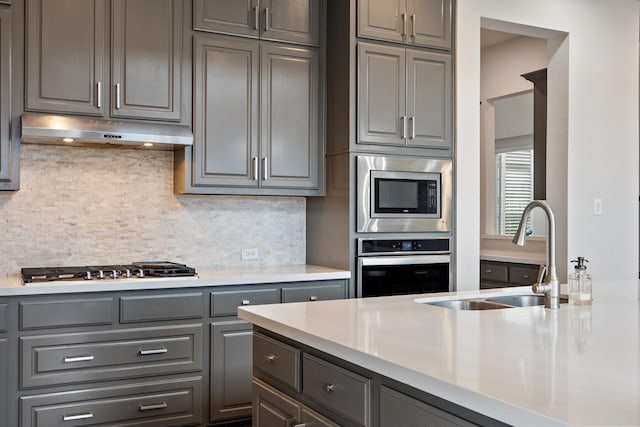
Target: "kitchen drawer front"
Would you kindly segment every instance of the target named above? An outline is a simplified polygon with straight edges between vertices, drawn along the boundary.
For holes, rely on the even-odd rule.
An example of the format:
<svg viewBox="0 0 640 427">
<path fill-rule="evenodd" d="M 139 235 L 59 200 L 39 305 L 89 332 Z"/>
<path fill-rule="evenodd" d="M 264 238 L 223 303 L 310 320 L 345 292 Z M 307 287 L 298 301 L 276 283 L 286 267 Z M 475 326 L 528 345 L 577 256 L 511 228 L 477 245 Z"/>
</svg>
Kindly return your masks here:
<svg viewBox="0 0 640 427">
<path fill-rule="evenodd" d="M 0 304 L 0 332 L 6 332 L 8 327 L 8 305 L 6 304 Z"/>
<path fill-rule="evenodd" d="M 170 294 L 139 296 L 126 296 L 120 298 L 120 323 L 127 323 L 189 319 L 195 319 L 202 318 L 203 314 L 203 303 L 202 301 L 203 295 L 200 291 L 196 293 L 180 294 Z"/>
<path fill-rule="evenodd" d="M 531 285 L 536 282 L 539 270 L 538 267 L 527 267 L 513 266 L 513 265 L 509 267 L 510 274 L 509 275 L 509 280 L 512 285 Z"/>
<path fill-rule="evenodd" d="M 20 342 L 22 358 L 21 377 L 22 388 L 112 379 L 126 378 L 202 370 L 202 325 L 173 326 L 84 333 L 76 333 L 40 336 L 21 337 Z"/>
<path fill-rule="evenodd" d="M 211 316 L 220 316 L 237 315 L 237 307 L 241 306 L 280 303 L 280 293 L 278 288 L 271 288 L 267 289 L 244 290 L 222 291 L 211 292 Z"/>
<path fill-rule="evenodd" d="M 490 281 L 508 283 L 508 266 L 481 262 L 480 265 L 480 276 L 481 280 L 488 280 Z"/>
<path fill-rule="evenodd" d="M 101 425 L 136 426 L 145 425 L 168 426 L 202 425 L 202 381 L 201 376 L 175 380 L 133 384 L 128 386 L 92 389 L 79 391 L 28 396 L 20 398 L 20 407 L 22 427 L 43 427 Z"/>
<path fill-rule="evenodd" d="M 346 295 L 346 281 L 333 281 L 328 283 L 316 282 L 312 282 L 294 287 L 282 287 L 282 303 L 308 301 L 325 300 L 344 299 Z"/>
<path fill-rule="evenodd" d="M 273 379 L 280 381 L 299 392 L 300 390 L 300 350 L 266 336 L 254 331 L 253 338 L 253 365 L 255 369 L 267 375 Z"/>
<path fill-rule="evenodd" d="M 20 306 L 20 329 L 25 330 L 64 327 L 107 325 L 114 324 L 115 320 L 114 305 L 114 298 L 108 297 L 103 298 L 77 299 L 50 301 L 21 302 Z"/>
<path fill-rule="evenodd" d="M 313 356 L 305 353 L 303 357 L 302 393 L 313 399 L 323 406 L 344 416 L 362 426 L 371 426 L 371 380 Z"/>
</svg>

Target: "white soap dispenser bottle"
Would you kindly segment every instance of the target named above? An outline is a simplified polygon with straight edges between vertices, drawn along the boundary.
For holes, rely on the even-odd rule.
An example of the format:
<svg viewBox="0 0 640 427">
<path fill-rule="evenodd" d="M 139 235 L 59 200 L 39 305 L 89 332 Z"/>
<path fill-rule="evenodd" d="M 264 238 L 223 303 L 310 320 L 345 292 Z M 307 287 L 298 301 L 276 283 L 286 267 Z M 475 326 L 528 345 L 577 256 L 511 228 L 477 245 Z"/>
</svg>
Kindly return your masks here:
<svg viewBox="0 0 640 427">
<path fill-rule="evenodd" d="M 584 262 L 590 262 L 583 257 L 578 257 L 577 260 L 571 260 L 576 264 L 574 273 L 569 276 L 569 304 L 576 305 L 590 305 L 592 302 L 592 286 L 591 275 L 586 273 L 587 268 Z"/>
</svg>

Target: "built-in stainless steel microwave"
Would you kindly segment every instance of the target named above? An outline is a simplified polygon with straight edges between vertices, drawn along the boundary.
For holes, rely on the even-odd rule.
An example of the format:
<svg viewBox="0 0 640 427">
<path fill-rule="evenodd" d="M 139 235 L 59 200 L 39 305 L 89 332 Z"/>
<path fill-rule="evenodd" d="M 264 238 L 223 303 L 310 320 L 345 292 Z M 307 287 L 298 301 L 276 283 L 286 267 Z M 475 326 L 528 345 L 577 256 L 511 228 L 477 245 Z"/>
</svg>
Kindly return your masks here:
<svg viewBox="0 0 640 427">
<path fill-rule="evenodd" d="M 447 159 L 433 159 L 391 156 L 357 156 L 357 232 L 412 232 L 451 231 L 452 161 Z"/>
</svg>

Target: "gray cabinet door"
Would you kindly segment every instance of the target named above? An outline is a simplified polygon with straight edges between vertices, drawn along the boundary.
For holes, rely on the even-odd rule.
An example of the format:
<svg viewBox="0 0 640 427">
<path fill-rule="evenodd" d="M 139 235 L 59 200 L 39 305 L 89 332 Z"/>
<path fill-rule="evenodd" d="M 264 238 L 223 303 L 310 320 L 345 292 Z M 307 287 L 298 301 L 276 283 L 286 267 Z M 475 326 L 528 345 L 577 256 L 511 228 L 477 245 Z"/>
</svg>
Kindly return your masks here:
<svg viewBox="0 0 640 427">
<path fill-rule="evenodd" d="M 237 320 L 232 320 L 211 323 L 211 384 L 210 397 L 211 407 L 210 422 L 251 415 L 252 389 L 251 385 L 252 371 L 252 350 L 253 346 L 252 333 L 252 325 L 248 322 Z"/>
<path fill-rule="evenodd" d="M 122 117 L 177 121 L 181 120 L 182 40 L 182 16 L 183 0 L 114 0 L 112 11 L 112 30 L 113 50 L 112 61 L 111 116 Z"/>
<path fill-rule="evenodd" d="M 408 41 L 413 44 L 427 46 L 450 49 L 451 45 L 451 0 L 407 0 Z"/>
<path fill-rule="evenodd" d="M 8 368 L 7 364 L 8 360 L 8 346 L 6 338 L 0 338 L 0 427 L 5 427 L 8 425 L 7 414 L 8 388 L 8 380 L 7 376 Z"/>
<path fill-rule="evenodd" d="M 358 0 L 358 36 L 394 41 L 399 42 L 404 42 L 407 30 L 407 17 L 405 11 L 405 0 Z"/>
<path fill-rule="evenodd" d="M 261 44 L 261 63 L 261 186 L 271 188 L 318 188 L 318 168 L 319 118 L 319 53 L 313 49 L 286 47 L 270 44 Z"/>
<path fill-rule="evenodd" d="M 301 404 L 257 379 L 253 379 L 253 425 L 257 427 L 289 427 L 298 423 L 300 416 Z"/>
<path fill-rule="evenodd" d="M 416 147 L 449 149 L 452 144 L 452 83 L 451 60 L 449 55 L 408 49 L 407 54 L 407 128 L 407 145 Z"/>
<path fill-rule="evenodd" d="M 406 120 L 405 115 L 405 77 L 406 65 L 405 48 L 365 43 L 358 43 L 358 110 L 357 114 L 358 126 L 358 143 L 392 145 L 405 145 Z"/>
<path fill-rule="evenodd" d="M 320 4 L 321 0 L 262 0 L 261 5 L 261 12 L 262 16 L 261 27 L 261 38 L 266 39 L 319 46 L 320 30 L 319 32 L 320 20 Z"/>
<path fill-rule="evenodd" d="M 11 52 L 11 36 L 12 32 L 11 9 L 3 6 L 0 10 L 0 190 L 11 189 L 14 179 L 18 174 L 14 172 L 19 166 L 18 153 L 13 152 L 10 128 L 11 113 L 10 110 L 10 104 Z"/>
<path fill-rule="evenodd" d="M 194 0 L 193 5 L 193 27 L 197 30 L 210 31 L 258 38 L 259 34 L 260 12 L 258 5 L 259 0 Z"/>
<path fill-rule="evenodd" d="M 213 185 L 231 187 L 258 187 L 258 98 L 259 46 L 256 42 L 198 34 L 194 38 L 195 47 L 194 70 L 194 128 L 193 185 Z"/>
<path fill-rule="evenodd" d="M 108 60 L 105 45 L 105 24 L 107 16 L 106 2 L 102 0 L 28 0 L 26 4 L 26 110 L 76 113 L 103 116 L 105 103 L 102 98 L 105 83 L 104 66 Z"/>
</svg>

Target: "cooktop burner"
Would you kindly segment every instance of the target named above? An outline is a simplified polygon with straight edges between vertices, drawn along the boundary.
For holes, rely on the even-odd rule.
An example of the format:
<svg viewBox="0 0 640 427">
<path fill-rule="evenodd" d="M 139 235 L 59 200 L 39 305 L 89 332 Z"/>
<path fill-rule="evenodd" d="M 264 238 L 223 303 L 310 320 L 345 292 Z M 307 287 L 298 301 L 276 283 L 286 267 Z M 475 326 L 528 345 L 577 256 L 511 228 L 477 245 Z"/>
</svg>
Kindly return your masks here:
<svg viewBox="0 0 640 427">
<path fill-rule="evenodd" d="M 136 262 L 126 265 L 77 266 L 61 267 L 27 268 L 21 268 L 23 283 L 61 281 L 84 280 L 118 279 L 137 278 L 158 278 L 183 277 L 196 276 L 196 270 L 183 264 L 176 263 L 165 261 L 157 261 L 153 262 Z"/>
</svg>

